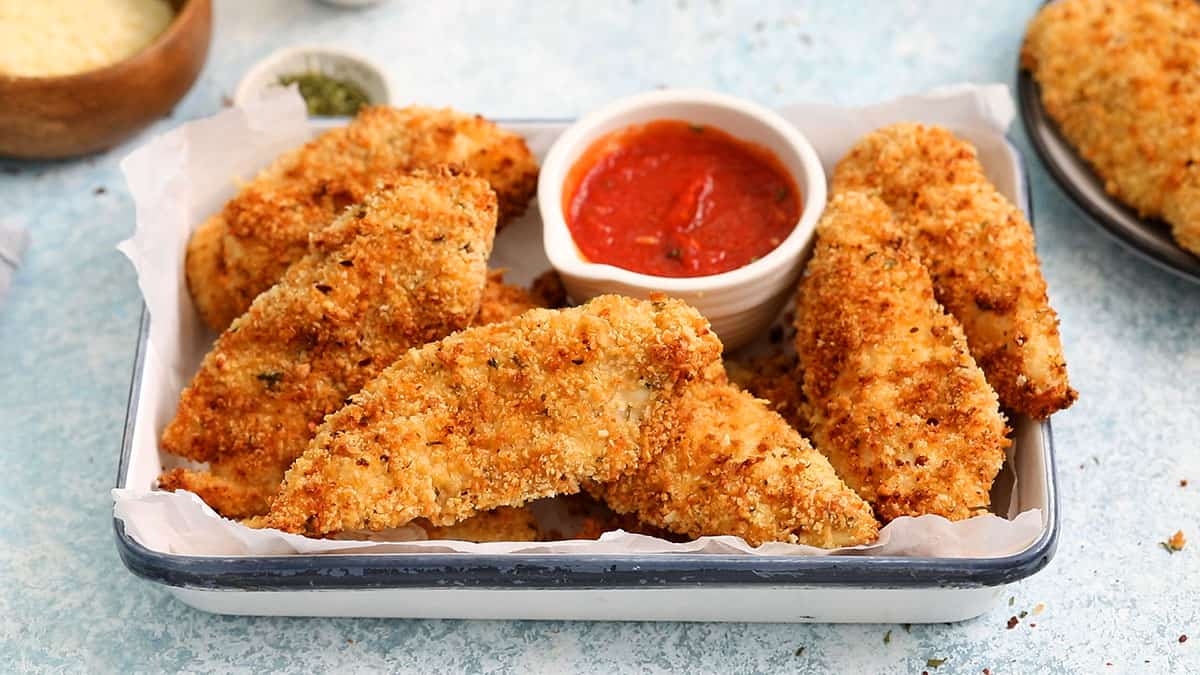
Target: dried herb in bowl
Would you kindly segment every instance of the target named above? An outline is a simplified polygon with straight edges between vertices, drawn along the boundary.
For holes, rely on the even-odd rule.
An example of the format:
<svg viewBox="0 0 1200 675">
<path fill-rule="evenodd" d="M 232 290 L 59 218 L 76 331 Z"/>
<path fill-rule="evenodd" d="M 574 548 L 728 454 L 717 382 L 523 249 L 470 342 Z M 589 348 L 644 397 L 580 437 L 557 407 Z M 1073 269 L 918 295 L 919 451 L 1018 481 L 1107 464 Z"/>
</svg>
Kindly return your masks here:
<svg viewBox="0 0 1200 675">
<path fill-rule="evenodd" d="M 360 108 L 371 103 L 365 90 L 356 83 L 331 77 L 317 72 L 308 72 L 299 74 L 279 76 L 279 83 L 284 86 L 296 83 L 304 100 L 309 114 L 315 116 L 354 116 Z"/>
</svg>

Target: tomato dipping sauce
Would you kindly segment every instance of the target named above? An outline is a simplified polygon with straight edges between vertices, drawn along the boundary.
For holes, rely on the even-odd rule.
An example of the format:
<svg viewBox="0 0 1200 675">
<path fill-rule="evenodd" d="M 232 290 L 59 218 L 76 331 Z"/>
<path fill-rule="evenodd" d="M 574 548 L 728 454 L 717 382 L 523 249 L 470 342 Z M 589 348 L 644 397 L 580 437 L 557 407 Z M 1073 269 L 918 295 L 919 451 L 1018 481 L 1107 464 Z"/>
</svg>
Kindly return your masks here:
<svg viewBox="0 0 1200 675">
<path fill-rule="evenodd" d="M 587 260 L 660 277 L 694 277 L 729 272 L 756 260 L 777 247 L 798 224 L 802 206 L 796 182 L 775 155 L 763 147 L 740 140 L 716 128 L 675 120 L 660 120 L 615 131 L 597 140 L 585 151 L 569 171 L 563 191 L 563 211 L 575 243 Z"/>
</svg>

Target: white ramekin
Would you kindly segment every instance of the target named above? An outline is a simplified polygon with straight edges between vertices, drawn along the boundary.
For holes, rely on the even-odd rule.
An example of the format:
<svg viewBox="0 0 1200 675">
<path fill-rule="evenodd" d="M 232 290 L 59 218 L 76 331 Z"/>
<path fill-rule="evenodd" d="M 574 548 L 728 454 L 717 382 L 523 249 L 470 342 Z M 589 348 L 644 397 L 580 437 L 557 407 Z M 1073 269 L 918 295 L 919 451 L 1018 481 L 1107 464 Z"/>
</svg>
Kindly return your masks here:
<svg viewBox="0 0 1200 675">
<path fill-rule="evenodd" d="M 335 78 L 352 82 L 362 87 L 372 104 L 392 104 L 391 88 L 384 70 L 365 56 L 337 47 L 313 45 L 302 45 L 278 50 L 255 64 L 239 82 L 233 98 L 235 105 L 244 105 L 258 99 L 269 90 L 278 87 L 280 76 L 316 72 Z"/>
<path fill-rule="evenodd" d="M 793 291 L 802 264 L 810 249 L 814 228 L 826 202 L 826 177 L 815 150 L 798 130 L 773 111 L 740 98 L 699 90 L 659 90 L 624 98 L 578 120 L 555 141 L 542 166 L 538 188 L 538 201 L 543 221 L 543 243 L 550 262 L 561 275 L 570 297 L 580 303 L 607 292 L 642 297 L 657 290 L 685 301 L 698 309 L 709 321 L 728 350 L 735 350 L 767 330 Z M 735 270 L 710 276 L 683 278 L 658 277 L 584 260 L 569 231 L 562 208 L 562 192 L 567 174 L 581 154 L 599 137 L 628 126 L 661 119 L 677 119 L 718 128 L 733 136 L 770 149 L 794 178 L 802 196 L 802 214 L 794 230 L 779 246 L 760 259 Z"/>
</svg>

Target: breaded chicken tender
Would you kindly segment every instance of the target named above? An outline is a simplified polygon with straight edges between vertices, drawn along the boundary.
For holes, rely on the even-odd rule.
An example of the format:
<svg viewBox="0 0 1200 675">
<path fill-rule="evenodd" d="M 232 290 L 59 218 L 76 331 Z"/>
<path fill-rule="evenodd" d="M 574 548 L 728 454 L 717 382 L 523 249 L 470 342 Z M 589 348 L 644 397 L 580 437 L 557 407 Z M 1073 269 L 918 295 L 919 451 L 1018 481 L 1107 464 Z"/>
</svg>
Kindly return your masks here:
<svg viewBox="0 0 1200 675">
<path fill-rule="evenodd" d="M 489 270 L 479 312 L 471 325 L 484 325 L 506 321 L 534 308 L 558 308 L 565 302 L 565 293 L 560 293 L 561 283 L 554 271 L 545 273 L 537 278 L 530 289 L 504 282 L 504 270 Z M 426 531 L 429 539 L 445 539 L 479 542 L 534 541 L 545 539 L 529 506 L 502 507 L 481 513 L 454 524 L 441 527 L 432 526 L 422 519 L 414 521 Z"/>
<path fill-rule="evenodd" d="M 806 402 L 801 385 L 802 377 L 795 354 L 777 353 L 740 361 L 726 361 L 726 367 L 729 379 L 758 399 L 766 401 L 769 408 L 779 414 L 795 429 L 803 435 L 811 435 L 811 426 L 806 416 Z"/>
<path fill-rule="evenodd" d="M 861 139 L 837 166 L 832 183 L 833 194 L 864 190 L 879 195 L 892 210 L 897 222 L 932 277 L 937 298 L 961 323 L 973 355 L 1006 407 L 1040 420 L 1071 405 L 1078 395 L 1069 385 L 1056 314 L 1050 306 L 1036 251 L 1032 228 L 1018 209 L 1004 198 L 988 180 L 972 146 L 941 127 L 897 123 L 878 130 Z"/>
<path fill-rule="evenodd" d="M 877 538 L 878 526 L 869 505 L 839 478 L 828 460 L 760 400 L 721 379 L 689 383 L 671 404 L 653 410 L 643 430 L 646 446 L 662 448 L 637 469 L 611 483 L 591 488 L 617 513 L 636 513 L 640 521 L 693 537 L 724 534 L 740 536 L 753 546 L 776 541 L 830 548 L 868 543 Z"/>
<path fill-rule="evenodd" d="M 520 286 L 504 283 L 504 270 L 490 270 L 481 303 L 480 309 L 472 325 L 485 325 L 507 320 L 534 308 L 544 306 L 530 291 Z"/>
<path fill-rule="evenodd" d="M 312 252 L 291 266 L 279 283 L 256 299 L 249 311 L 222 334 L 181 397 L 176 415 L 163 432 L 160 447 L 171 453 L 210 464 L 209 472 L 176 469 L 159 478 L 163 489 L 194 491 L 223 516 L 238 518 L 264 512 L 290 463 L 304 451 L 324 417 L 410 348 L 440 338 L 467 325 L 479 309 L 497 217 L 496 197 L 485 180 L 444 169 L 394 176 L 381 183 L 379 189 L 313 237 Z"/>
<path fill-rule="evenodd" d="M 539 532 L 534 514 L 527 507 L 501 507 L 476 515 L 454 524 L 440 527 L 431 525 L 421 520 L 416 521 L 426 532 L 428 538 L 435 540 L 452 540 L 478 542 L 522 542 L 539 540 Z"/>
<path fill-rule="evenodd" d="M 881 201 L 860 193 L 842 192 L 832 199 L 819 225 L 815 251 L 802 279 L 797 300 L 796 345 L 816 448 L 828 458 L 840 477 L 873 506 L 881 521 L 930 513 L 960 520 L 988 509 L 990 487 L 1005 459 L 1008 431 L 995 393 L 969 353 L 960 324 L 935 301 L 933 282 Z"/>
<path fill-rule="evenodd" d="M 292 464 L 268 515 L 250 524 L 317 536 L 348 529 L 384 529 L 424 517 L 434 526 L 447 526 L 494 507 L 519 505 L 544 496 L 578 492 L 584 480 L 611 481 L 647 458 L 640 436 L 641 424 L 685 383 L 719 362 L 722 345 L 696 310 L 674 300 L 641 300 L 603 295 L 582 306 L 563 310 L 534 309 L 506 322 L 467 329 L 405 354 L 324 422 L 307 451 Z"/>
<path fill-rule="evenodd" d="M 1172 226 L 1175 237 L 1182 247 L 1200 255 L 1200 67 L 1200 4 L 1193 0 L 1063 0 L 1046 4 L 1030 23 L 1021 55 L 1022 66 L 1031 72 L 1039 84 L 1043 106 L 1070 143 L 1096 170 L 1109 193 L 1136 209 L 1144 217 L 1161 217 Z"/>
<path fill-rule="evenodd" d="M 425 169 L 447 163 L 471 170 L 489 182 L 499 200 L 500 224 L 523 212 L 536 187 L 537 163 L 520 136 L 501 130 L 487 119 L 446 109 L 411 107 L 402 109 L 381 106 L 364 108 L 347 126 L 329 130 L 302 147 L 283 155 L 253 179 L 218 213 L 200 226 L 189 243 L 186 264 L 187 283 L 200 314 L 207 324 L 220 332 L 247 309 L 256 296 L 272 286 L 289 266 L 308 252 L 309 236 L 329 224 L 348 205 L 359 203 L 372 189 L 381 173 Z"/>
</svg>

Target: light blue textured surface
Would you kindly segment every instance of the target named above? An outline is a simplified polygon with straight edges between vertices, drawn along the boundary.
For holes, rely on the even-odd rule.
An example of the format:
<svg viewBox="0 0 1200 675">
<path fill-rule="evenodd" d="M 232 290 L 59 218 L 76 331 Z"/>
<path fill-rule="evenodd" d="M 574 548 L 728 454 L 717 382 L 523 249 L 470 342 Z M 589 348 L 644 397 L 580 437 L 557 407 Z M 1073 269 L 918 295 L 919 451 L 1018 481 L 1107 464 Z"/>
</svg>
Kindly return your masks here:
<svg viewBox="0 0 1200 675">
<path fill-rule="evenodd" d="M 1079 215 L 1047 178 L 1018 128 L 1013 135 L 1030 160 L 1040 250 L 1080 402 L 1055 418 L 1064 526 L 1058 554 L 1048 569 L 1015 587 L 1015 603 L 963 624 L 925 626 L 717 625 L 273 619 L 222 618 L 193 611 L 123 569 L 112 543 L 110 501 L 140 306 L 132 269 L 113 249 L 132 230 L 133 212 L 116 164 L 138 141 L 78 162 L 0 164 L 0 219 L 24 224 L 33 231 L 33 245 L 0 314 L 0 670 L 335 670 L 698 671 L 921 672 L 930 658 L 948 659 L 936 672 L 1200 672 L 1200 288 L 1174 279 L 1122 251 Z M 865 103 L 960 81 L 1012 83 L 1020 35 L 1037 2 L 952 1 L 778 4 L 701 1 L 424 3 L 394 0 L 367 11 L 345 11 L 298 0 L 218 1 L 216 37 L 209 62 L 194 90 L 149 134 L 216 111 L 249 65 L 278 46 L 325 41 L 361 50 L 390 67 L 401 97 L 504 117 L 575 116 L 618 96 L 662 85 L 709 87 L 775 105 L 800 100 Z M 1157 543 L 1179 528 L 1195 540 L 1185 551 L 1170 556 Z M 1046 611 L 1008 631 L 1007 618 L 1041 603 Z"/>
</svg>

